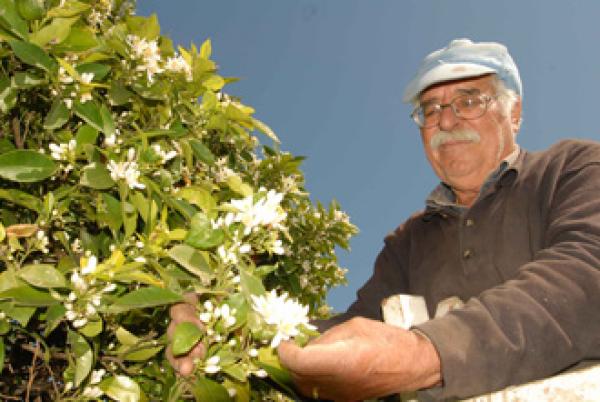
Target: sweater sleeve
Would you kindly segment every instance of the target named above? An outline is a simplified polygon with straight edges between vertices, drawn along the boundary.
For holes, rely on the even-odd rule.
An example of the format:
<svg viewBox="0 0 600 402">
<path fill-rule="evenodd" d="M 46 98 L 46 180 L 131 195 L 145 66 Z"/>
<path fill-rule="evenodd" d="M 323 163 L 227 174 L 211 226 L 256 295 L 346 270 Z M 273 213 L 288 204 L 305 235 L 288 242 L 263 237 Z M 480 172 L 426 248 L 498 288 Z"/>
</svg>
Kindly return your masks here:
<svg viewBox="0 0 600 402">
<path fill-rule="evenodd" d="M 463 398 L 504 388 L 509 385 L 522 383 L 555 374 L 585 359 L 600 358 L 600 164 L 597 160 L 573 170 L 566 171 L 558 177 L 553 198 L 549 200 L 548 225 L 544 233 L 546 246 L 536 253 L 533 260 L 521 266 L 517 277 L 481 293 L 467 302 L 463 308 L 417 326 L 433 343 L 440 354 L 444 383 L 442 387 L 423 391 L 424 399 L 435 399 L 455 397 Z"/>
</svg>

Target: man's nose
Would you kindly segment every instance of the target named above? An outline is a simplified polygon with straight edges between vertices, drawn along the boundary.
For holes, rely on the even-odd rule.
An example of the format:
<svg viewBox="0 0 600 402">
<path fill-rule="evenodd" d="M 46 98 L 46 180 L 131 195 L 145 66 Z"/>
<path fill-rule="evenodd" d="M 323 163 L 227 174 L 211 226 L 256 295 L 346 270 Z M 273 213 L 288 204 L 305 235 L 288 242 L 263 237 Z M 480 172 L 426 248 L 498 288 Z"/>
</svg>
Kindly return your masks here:
<svg viewBox="0 0 600 402">
<path fill-rule="evenodd" d="M 447 104 L 442 107 L 440 112 L 439 121 L 438 125 L 441 130 L 446 131 L 451 131 L 455 126 L 458 120 L 457 117 L 452 109 L 451 105 Z"/>
</svg>

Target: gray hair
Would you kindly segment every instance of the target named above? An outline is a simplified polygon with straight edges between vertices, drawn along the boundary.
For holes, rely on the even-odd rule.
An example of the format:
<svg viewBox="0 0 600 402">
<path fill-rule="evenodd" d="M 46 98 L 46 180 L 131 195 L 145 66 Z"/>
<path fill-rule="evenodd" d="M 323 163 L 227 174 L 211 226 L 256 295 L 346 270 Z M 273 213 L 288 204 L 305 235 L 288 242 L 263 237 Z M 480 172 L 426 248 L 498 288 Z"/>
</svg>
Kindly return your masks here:
<svg viewBox="0 0 600 402">
<path fill-rule="evenodd" d="M 515 104 L 519 99 L 519 95 L 513 90 L 506 87 L 505 83 L 496 75 L 494 75 L 494 87 L 496 91 L 496 94 L 499 98 L 500 103 L 504 109 L 505 114 L 510 115 L 511 111 Z"/>
</svg>

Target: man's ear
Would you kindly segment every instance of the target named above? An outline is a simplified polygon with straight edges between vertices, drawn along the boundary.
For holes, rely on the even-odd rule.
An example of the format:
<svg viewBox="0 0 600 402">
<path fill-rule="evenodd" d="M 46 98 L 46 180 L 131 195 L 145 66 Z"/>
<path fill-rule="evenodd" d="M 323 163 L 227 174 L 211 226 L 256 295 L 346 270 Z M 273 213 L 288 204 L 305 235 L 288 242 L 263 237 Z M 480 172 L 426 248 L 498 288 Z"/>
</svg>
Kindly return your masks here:
<svg viewBox="0 0 600 402">
<path fill-rule="evenodd" d="M 511 127 L 514 134 L 515 134 L 519 131 L 522 120 L 521 118 L 522 108 L 521 98 L 518 98 L 515 102 L 512 108 L 511 113 Z"/>
</svg>

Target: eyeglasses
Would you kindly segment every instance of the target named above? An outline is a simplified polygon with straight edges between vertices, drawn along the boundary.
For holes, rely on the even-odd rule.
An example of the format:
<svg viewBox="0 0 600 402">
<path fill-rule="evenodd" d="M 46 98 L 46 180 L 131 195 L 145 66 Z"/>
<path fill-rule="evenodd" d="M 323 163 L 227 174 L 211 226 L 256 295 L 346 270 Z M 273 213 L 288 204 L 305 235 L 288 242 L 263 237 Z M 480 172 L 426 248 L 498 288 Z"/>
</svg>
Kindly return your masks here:
<svg viewBox="0 0 600 402">
<path fill-rule="evenodd" d="M 418 106 L 411 114 L 411 116 L 418 126 L 423 128 L 427 128 L 435 126 L 439 124 L 441 114 L 444 108 L 449 107 L 457 118 L 467 120 L 476 119 L 482 116 L 486 112 L 491 101 L 496 99 L 498 95 L 492 96 L 484 94 L 473 95 L 472 93 L 455 97 L 451 102 L 446 104 L 430 103 L 423 106 Z"/>
</svg>

